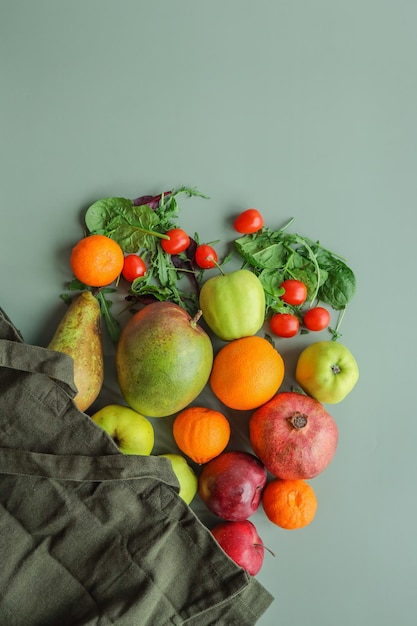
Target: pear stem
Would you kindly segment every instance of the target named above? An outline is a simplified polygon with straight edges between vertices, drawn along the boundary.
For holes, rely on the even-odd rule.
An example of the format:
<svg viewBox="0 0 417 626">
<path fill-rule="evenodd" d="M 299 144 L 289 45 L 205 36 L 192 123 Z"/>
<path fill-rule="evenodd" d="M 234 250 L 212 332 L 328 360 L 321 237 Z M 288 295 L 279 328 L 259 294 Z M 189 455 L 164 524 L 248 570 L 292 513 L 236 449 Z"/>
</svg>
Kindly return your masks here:
<svg viewBox="0 0 417 626">
<path fill-rule="evenodd" d="M 195 315 L 190 321 L 190 325 L 194 328 L 196 327 L 197 323 L 201 317 L 202 315 L 202 310 L 199 309 Z"/>
</svg>

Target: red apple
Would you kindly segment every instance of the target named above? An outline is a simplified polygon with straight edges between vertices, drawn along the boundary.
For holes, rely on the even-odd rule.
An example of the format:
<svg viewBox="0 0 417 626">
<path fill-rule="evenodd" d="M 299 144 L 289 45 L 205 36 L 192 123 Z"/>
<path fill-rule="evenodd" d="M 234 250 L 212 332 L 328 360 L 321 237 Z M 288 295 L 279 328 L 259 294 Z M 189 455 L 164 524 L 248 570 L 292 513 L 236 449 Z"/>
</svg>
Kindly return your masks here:
<svg viewBox="0 0 417 626">
<path fill-rule="evenodd" d="M 264 547 L 262 539 L 259 536 L 255 525 L 249 520 L 241 521 L 228 521 L 222 522 L 215 526 L 211 531 L 216 540 L 229 557 L 250 574 L 254 576 L 259 572 L 262 566 L 264 557 Z"/>
<path fill-rule="evenodd" d="M 204 465 L 200 475 L 198 493 L 209 510 L 214 514 L 227 521 L 244 521 L 256 511 L 260 503 L 262 492 L 267 480 L 267 471 L 262 462 L 255 455 L 242 451 L 228 451 L 222 453 Z"/>
</svg>

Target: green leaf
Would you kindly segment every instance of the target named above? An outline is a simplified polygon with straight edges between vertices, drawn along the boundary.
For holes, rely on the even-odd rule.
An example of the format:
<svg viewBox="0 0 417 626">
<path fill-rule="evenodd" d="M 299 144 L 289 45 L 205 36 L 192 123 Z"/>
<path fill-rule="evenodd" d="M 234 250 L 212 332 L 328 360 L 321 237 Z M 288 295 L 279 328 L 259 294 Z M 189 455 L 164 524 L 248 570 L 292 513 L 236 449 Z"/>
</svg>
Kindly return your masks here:
<svg viewBox="0 0 417 626">
<path fill-rule="evenodd" d="M 89 231 L 94 234 L 103 234 L 115 240 L 126 253 L 134 253 L 143 248 L 151 249 L 155 246 L 154 237 L 167 237 L 160 230 L 160 221 L 156 212 L 148 205 L 134 206 L 132 201 L 122 198 L 107 198 L 96 202 L 88 208 L 85 217 L 85 222 Z"/>
<path fill-rule="evenodd" d="M 100 308 L 102 316 L 103 316 L 108 333 L 113 342 L 117 343 L 120 335 L 120 325 L 112 314 L 110 310 L 113 303 L 109 300 L 105 298 L 103 291 L 99 290 L 97 294 L 97 298 L 100 304 Z"/>
<path fill-rule="evenodd" d="M 258 277 L 261 282 L 265 292 L 273 299 L 278 299 L 284 293 L 284 289 L 280 286 L 283 281 L 282 274 L 276 270 L 264 269 L 258 273 Z"/>
<path fill-rule="evenodd" d="M 319 299 L 328 304 L 337 311 L 344 309 L 346 305 L 350 302 L 354 295 L 356 290 L 356 279 L 352 270 L 340 259 L 333 259 L 331 263 L 326 263 L 327 279 L 320 287 L 318 293 Z"/>
<path fill-rule="evenodd" d="M 282 267 L 286 262 L 288 255 L 288 250 L 284 245 L 282 241 L 277 241 L 272 238 L 266 233 L 262 233 L 258 236 L 250 235 L 246 235 L 235 240 L 235 246 L 238 252 L 247 263 L 257 268 L 267 268 L 272 269 Z"/>
<path fill-rule="evenodd" d="M 85 222 L 88 229 L 91 233 L 98 233 L 103 234 L 117 226 L 121 216 L 125 215 L 132 209 L 133 205 L 132 201 L 126 198 L 114 197 L 109 197 L 97 201 L 88 208 L 85 215 Z"/>
</svg>

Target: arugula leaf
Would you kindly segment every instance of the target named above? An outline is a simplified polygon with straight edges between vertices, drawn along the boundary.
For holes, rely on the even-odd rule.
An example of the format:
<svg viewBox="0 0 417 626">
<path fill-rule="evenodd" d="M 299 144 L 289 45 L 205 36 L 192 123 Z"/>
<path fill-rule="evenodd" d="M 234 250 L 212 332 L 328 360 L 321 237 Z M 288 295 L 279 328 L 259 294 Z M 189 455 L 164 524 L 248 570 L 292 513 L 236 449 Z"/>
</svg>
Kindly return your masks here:
<svg viewBox="0 0 417 626">
<path fill-rule="evenodd" d="M 104 294 L 109 292 L 116 291 L 113 289 L 101 289 L 97 292 L 96 296 L 99 300 L 101 312 L 104 318 L 107 330 L 111 339 L 117 344 L 120 334 L 120 324 L 112 314 L 110 309 L 112 308 L 113 302 L 107 298 L 106 299 Z"/>
</svg>

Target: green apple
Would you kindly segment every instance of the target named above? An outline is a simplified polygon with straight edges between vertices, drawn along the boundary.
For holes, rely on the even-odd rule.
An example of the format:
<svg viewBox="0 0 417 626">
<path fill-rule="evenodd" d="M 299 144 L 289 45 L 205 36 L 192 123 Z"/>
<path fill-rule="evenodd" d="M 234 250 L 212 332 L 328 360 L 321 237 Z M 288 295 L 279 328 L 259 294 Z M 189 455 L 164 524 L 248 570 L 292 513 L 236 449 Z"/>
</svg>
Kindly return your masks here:
<svg viewBox="0 0 417 626">
<path fill-rule="evenodd" d="M 265 317 L 265 294 L 262 284 L 257 276 L 249 270 L 241 269 L 227 274 L 222 274 L 208 279 L 201 287 L 199 299 L 199 305 L 205 321 L 210 328 L 220 339 L 227 341 L 256 334 L 263 325 Z"/>
<path fill-rule="evenodd" d="M 115 404 L 110 404 L 97 411 L 90 417 L 94 422 L 108 433 L 118 447 L 121 452 L 125 454 L 134 454 L 147 456 L 151 454 L 154 444 L 155 437 L 153 427 L 151 423 L 147 418 L 130 408 L 126 406 Z"/>
<path fill-rule="evenodd" d="M 172 467 L 180 485 L 180 490 L 179 495 L 188 505 L 192 501 L 197 492 L 198 484 L 198 480 L 194 471 L 188 463 L 185 458 L 178 454 L 167 453 L 159 455 L 160 456 L 170 459 Z"/>
<path fill-rule="evenodd" d="M 351 352 L 345 345 L 335 341 L 322 341 L 310 344 L 300 353 L 296 366 L 295 377 L 297 382 L 306 393 L 320 402 L 327 403 L 337 403 L 343 400 L 353 389 L 359 378 L 359 370 L 357 362 Z"/>
</svg>

